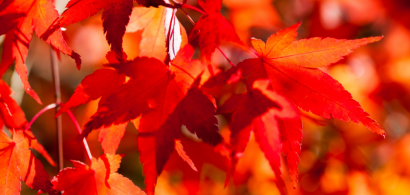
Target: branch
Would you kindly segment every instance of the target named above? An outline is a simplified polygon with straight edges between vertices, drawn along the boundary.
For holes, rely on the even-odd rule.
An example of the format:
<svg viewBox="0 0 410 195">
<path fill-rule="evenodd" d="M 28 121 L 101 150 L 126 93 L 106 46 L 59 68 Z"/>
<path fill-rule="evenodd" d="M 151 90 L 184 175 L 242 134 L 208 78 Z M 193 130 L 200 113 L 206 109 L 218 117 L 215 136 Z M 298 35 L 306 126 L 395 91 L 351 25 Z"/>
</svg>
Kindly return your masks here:
<svg viewBox="0 0 410 195">
<path fill-rule="evenodd" d="M 56 97 L 55 104 L 56 104 L 55 111 L 57 113 L 60 107 L 61 101 L 60 78 L 59 80 L 58 61 L 57 55 L 53 48 L 50 46 L 51 59 L 52 73 L 53 81 L 55 89 L 55 99 Z M 63 149 L 62 120 L 61 116 L 59 116 L 55 119 L 56 121 L 57 134 L 58 154 L 57 167 L 59 171 L 63 169 L 64 167 L 63 160 Z"/>
</svg>

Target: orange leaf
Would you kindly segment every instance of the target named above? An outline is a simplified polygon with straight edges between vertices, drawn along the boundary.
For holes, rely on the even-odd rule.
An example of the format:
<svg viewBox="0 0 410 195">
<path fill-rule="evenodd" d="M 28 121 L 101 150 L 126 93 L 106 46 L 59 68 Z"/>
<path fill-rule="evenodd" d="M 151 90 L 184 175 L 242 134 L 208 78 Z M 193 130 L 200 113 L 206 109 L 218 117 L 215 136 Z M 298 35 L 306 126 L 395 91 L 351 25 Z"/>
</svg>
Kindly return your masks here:
<svg viewBox="0 0 410 195">
<path fill-rule="evenodd" d="M 383 37 L 375 37 L 352 40 L 342 40 L 330 38 L 319 38 L 303 39 L 295 42 L 295 38 L 297 34 L 297 28 L 299 27 L 300 23 L 281 31 L 267 39 L 267 44 L 257 39 L 252 39 L 252 43 L 254 47 L 258 52 L 260 56 L 268 59 L 273 63 L 285 66 L 299 66 L 309 68 L 317 68 L 327 66 L 340 60 L 345 56 L 351 53 L 355 49 L 366 44 L 378 41 Z"/>
<path fill-rule="evenodd" d="M 120 86 L 125 82 L 125 75 L 121 74 L 118 74 L 118 72 L 112 69 L 100 69 L 89 75 L 84 78 L 81 83 L 76 89 L 73 95 L 70 97 L 69 101 L 62 105 L 56 115 L 57 117 L 70 108 L 78 106 L 82 104 L 85 104 L 92 100 L 97 100 L 95 99 L 101 98 L 100 103 L 104 102 L 106 98 Z"/>
<path fill-rule="evenodd" d="M 170 37 L 168 51 L 171 56 L 171 60 L 173 59 L 181 47 L 182 49 L 186 42 L 186 33 L 184 28 L 179 22 L 177 18 L 172 13 L 174 9 L 162 7 L 157 8 L 151 7 L 148 8 L 144 7 L 135 7 L 132 12 L 128 26 L 127 24 L 126 32 L 130 33 L 142 30 L 142 38 L 140 44 L 140 55 L 138 56 L 155 57 L 161 61 L 165 60 L 167 54 L 166 45 L 167 40 L 168 32 L 170 32 L 169 39 Z"/>
<path fill-rule="evenodd" d="M 26 120 L 25 115 L 23 111 L 14 99 L 10 96 L 12 91 L 6 83 L 2 80 L 0 80 L 0 117 L 1 125 L 5 125 L 8 129 L 21 130 L 25 129 L 28 124 Z M 31 142 L 30 147 L 36 150 L 45 157 L 48 162 L 53 166 L 55 166 L 54 162 L 47 152 L 40 143 L 38 143 L 37 139 L 34 139 L 34 135 L 32 135 L 30 131 L 26 131 L 27 135 L 31 138 Z"/>
<path fill-rule="evenodd" d="M 136 127 L 140 133 L 138 139 L 138 146 L 146 180 L 148 193 L 153 193 L 157 177 L 161 172 L 164 166 L 175 147 L 175 139 L 178 139 L 181 133 L 181 126 L 184 125 L 205 142 L 214 145 L 223 141 L 218 132 L 217 121 L 215 117 L 215 104 L 210 96 L 204 93 L 199 87 L 202 71 L 207 67 L 198 60 L 190 60 L 194 52 L 193 47 L 188 46 L 181 50 L 169 66 L 155 58 L 139 57 L 130 62 L 108 65 L 115 68 L 116 75 L 124 75 L 130 78 L 128 82 L 121 85 L 107 97 L 105 101 L 101 102 L 97 111 L 86 125 L 81 136 L 87 136 L 93 129 L 108 128 L 113 125 L 120 125 L 132 120 L 138 125 Z M 101 90 L 99 85 L 94 85 L 95 89 L 90 84 L 89 92 Z M 109 132 L 118 136 L 122 132 L 113 130 Z M 100 80 L 99 83 L 105 83 L 111 79 L 107 77 L 107 81 Z M 98 72 L 108 71 L 104 69 Z M 108 146 L 112 150 L 114 146 Z M 112 145 L 119 142 L 115 141 Z"/>
<path fill-rule="evenodd" d="M 145 194 L 142 190 L 133 184 L 132 181 L 117 173 L 122 156 L 118 155 L 114 155 L 104 154 L 97 161 L 94 157 L 91 162 L 91 167 L 77 161 L 72 161 L 74 168 L 66 168 L 59 172 L 59 174 L 53 178 L 51 182 L 54 186 L 54 189 L 58 191 L 64 191 L 64 194 L 70 195 L 71 194 L 105 194 L 109 195 L 126 194 L 132 194 L 141 195 Z"/>
<path fill-rule="evenodd" d="M 123 0 L 119 1 L 115 0 L 70 0 L 66 6 L 67 10 L 62 13 L 61 17 L 60 22 L 62 26 L 67 26 L 85 19 L 91 16 L 96 14 L 99 10 L 104 9 L 102 16 L 104 31 L 107 40 L 109 45 L 111 45 L 111 50 L 115 53 L 118 60 L 121 61 L 127 60 L 124 57 L 122 45 L 123 41 L 122 39 L 125 33 L 125 28 L 129 21 L 129 16 L 131 15 L 133 4 L 133 0 Z"/>
<path fill-rule="evenodd" d="M 111 154 L 115 154 L 116 151 L 118 147 L 125 132 L 127 123 L 123 123 L 125 124 L 113 125 L 106 127 L 100 129 L 99 137 L 98 139 L 105 153 Z"/>
<path fill-rule="evenodd" d="M 161 61 L 165 60 L 166 54 L 166 41 L 165 28 L 164 26 L 165 22 L 166 8 L 162 7 L 158 8 L 149 7 L 151 8 L 139 7 L 135 7 L 132 12 L 129 25 L 127 27 L 127 32 L 134 32 L 138 30 L 144 30 L 142 35 L 142 39 L 140 43 L 140 55 L 138 56 L 155 57 Z"/>
<path fill-rule="evenodd" d="M 44 168 L 39 160 L 35 158 L 33 153 L 29 150 L 31 137 L 23 131 L 15 131 L 13 134 L 13 139 L 11 139 L 1 130 L 0 135 L 0 194 L 20 194 L 20 180 L 23 180 L 27 185 L 29 187 L 35 190 L 40 190 L 44 192 L 48 192 L 50 194 L 56 194 L 52 188 L 52 184 L 48 179 L 48 175 Z"/>
<path fill-rule="evenodd" d="M 267 78 L 271 81 L 271 85 L 273 89 L 291 100 L 300 108 L 306 111 L 310 111 L 325 118 L 334 118 L 357 123 L 361 123 L 369 129 L 378 134 L 385 135 L 384 130 L 361 108 L 359 103 L 352 99 L 351 94 L 344 89 L 342 85 L 327 74 L 316 68 L 328 65 L 337 61 L 359 46 L 379 40 L 381 37 L 370 38 L 351 41 L 312 38 L 307 40 L 294 41 L 298 24 L 287 29 L 280 31 L 269 38 L 266 44 L 259 40 L 252 40 L 253 44 L 260 57 L 253 59 L 248 59 L 238 64 L 249 86 L 256 80 L 260 78 Z M 295 46 L 300 45 L 300 50 Z M 323 50 L 319 48 L 328 48 Z"/>
<path fill-rule="evenodd" d="M 270 88 L 287 98 L 296 106 L 303 110 L 308 111 L 326 118 L 335 118 L 347 121 L 352 121 L 356 123 L 361 123 L 369 129 L 376 133 L 385 136 L 384 130 L 361 108 L 359 103 L 353 100 L 351 94 L 344 89 L 343 86 L 331 77 L 317 68 L 325 66 L 338 61 L 358 47 L 381 39 L 381 37 L 375 37 L 349 41 L 328 38 L 324 39 L 317 38 L 295 41 L 297 30 L 299 23 L 289 28 L 280 31 L 268 38 L 266 45 L 263 41 L 253 38 L 252 43 L 259 56 L 253 59 L 248 59 L 238 64 L 237 68 L 241 70 L 244 80 L 248 86 L 255 84 L 258 79 L 268 79 L 270 82 Z M 284 119 L 278 120 L 278 127 L 281 133 L 282 143 L 282 150 L 286 157 L 293 185 L 296 186 L 298 174 L 297 165 L 299 161 L 300 150 L 300 146 L 302 138 L 300 117 L 296 119 Z M 239 138 L 231 138 L 242 151 L 241 142 L 236 143 L 238 139 L 245 140 L 249 130 L 245 130 L 241 133 L 236 133 L 236 126 L 232 126 L 232 135 L 237 134 Z M 231 103 L 227 102 L 224 109 L 233 108 Z M 241 121 L 245 121 L 244 117 Z"/>
<path fill-rule="evenodd" d="M 281 176 L 280 165 L 280 134 L 277 119 L 292 119 L 300 117 L 299 112 L 290 102 L 280 95 L 274 92 L 268 90 L 269 82 L 265 80 L 259 80 L 253 83 L 253 88 L 245 94 L 235 95 L 226 101 L 224 105 L 220 108 L 220 112 L 235 111 L 233 117 L 231 127 L 231 143 L 232 147 L 231 158 L 231 169 L 229 170 L 225 185 L 229 182 L 230 176 L 234 173 L 237 161 L 244 151 L 250 137 L 250 132 L 254 131 L 256 139 L 275 173 L 279 189 L 285 194 L 284 182 Z"/>
<path fill-rule="evenodd" d="M 201 0 L 197 1 L 206 12 L 206 15 L 201 16 L 200 20 L 196 23 L 189 36 L 189 42 L 194 46 L 199 46 L 202 55 L 205 60 L 210 61 L 212 53 L 214 52 L 217 47 L 223 40 L 232 42 L 237 43 L 242 45 L 243 44 L 239 38 L 231 24 L 226 20 L 220 12 L 219 12 L 222 6 L 221 4 L 221 0 L 208 0 L 205 2 Z"/>
<path fill-rule="evenodd" d="M 2 60 L 0 66 L 0 75 L 3 75 L 6 70 L 16 61 L 16 70 L 19 75 L 25 89 L 28 94 L 34 98 L 37 102 L 41 104 L 40 100 L 36 93 L 32 90 L 30 85 L 28 82 L 27 70 L 25 64 L 26 57 L 27 57 L 29 44 L 31 40 L 33 31 L 35 31 L 36 35 L 44 40 L 53 47 L 70 56 L 76 60 L 77 67 L 79 68 L 81 63 L 80 56 L 72 51 L 67 45 L 63 38 L 59 25 L 59 17 L 58 13 L 55 9 L 54 4 L 49 0 L 6 0 L 1 2 L 0 7 L 5 7 L 1 14 L 13 14 L 15 13 L 27 15 L 24 17 L 18 18 L 15 20 L 8 20 L 5 25 L 0 25 L 0 32 L 7 32 L 3 48 Z M 16 25 L 8 25 L 11 22 Z M 4 16 L 0 14 L 0 18 Z"/>
<path fill-rule="evenodd" d="M 183 148 L 183 146 L 180 140 L 175 140 L 175 149 L 180 157 L 186 162 L 187 162 L 194 171 L 198 171 L 194 164 L 190 158 L 186 153 Z"/>
<path fill-rule="evenodd" d="M 0 80 L 0 115 L 1 119 L 6 127 L 10 129 L 17 129 L 22 130 L 26 128 L 27 123 L 24 112 L 22 110 L 15 100 L 10 96 L 12 92 L 9 86 L 2 80 Z"/>
<path fill-rule="evenodd" d="M 300 119 L 278 119 L 278 126 L 280 131 L 282 146 L 282 151 L 286 158 L 287 166 L 289 170 L 290 178 L 294 188 L 296 188 L 299 173 L 298 169 L 299 161 L 299 157 L 301 153 L 302 133 L 302 123 Z"/>
</svg>

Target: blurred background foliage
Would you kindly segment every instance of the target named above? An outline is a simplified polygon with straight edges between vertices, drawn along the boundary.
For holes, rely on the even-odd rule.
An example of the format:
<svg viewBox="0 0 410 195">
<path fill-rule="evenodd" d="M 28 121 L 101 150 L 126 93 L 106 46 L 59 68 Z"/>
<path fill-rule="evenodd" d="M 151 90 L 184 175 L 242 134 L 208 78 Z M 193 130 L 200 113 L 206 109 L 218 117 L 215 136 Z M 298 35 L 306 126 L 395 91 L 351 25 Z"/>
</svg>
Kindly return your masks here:
<svg viewBox="0 0 410 195">
<path fill-rule="evenodd" d="M 385 128 L 387 135 L 385 139 L 370 132 L 362 126 L 335 120 L 325 120 L 308 113 L 303 113 L 303 139 L 299 170 L 300 174 L 297 189 L 292 187 L 283 161 L 282 170 L 290 194 L 329 194 L 388 195 L 410 194 L 410 135 L 409 131 L 410 91 L 410 1 L 405 0 L 224 0 L 222 13 L 232 23 L 244 43 L 250 44 L 250 36 L 264 40 L 277 31 L 302 20 L 298 38 L 321 37 L 332 37 L 342 39 L 352 39 L 383 35 L 383 41 L 362 47 L 341 61 L 324 69 L 344 86 L 372 117 Z M 174 153 L 158 180 L 157 194 L 240 194 L 271 195 L 279 193 L 273 181 L 275 177 L 256 143 L 251 141 L 239 163 L 234 178 L 226 189 L 224 183 L 228 159 L 220 151 L 202 143 L 189 133 L 185 133 L 186 137 L 181 140 L 187 153 L 191 157 L 199 171 L 195 173 Z M 67 101 L 83 78 L 106 63 L 105 54 L 110 49 L 104 37 L 100 13 L 78 23 L 68 26 L 64 35 L 70 47 L 81 55 L 83 63 L 81 71 L 76 70 L 73 59 L 61 55 L 60 69 L 63 97 L 63 102 Z M 50 53 L 49 46 L 34 35 L 31 43 L 26 65 L 29 69 L 29 81 L 45 105 L 38 105 L 32 98 L 25 94 L 17 75 L 13 69 L 8 70 L 3 79 L 10 84 L 15 93 L 14 97 L 21 105 L 29 121 L 43 106 L 54 102 L 54 92 L 51 77 Z M 139 187 L 144 188 L 144 182 L 136 144 L 138 132 L 132 125 L 128 125 L 127 130 L 117 152 L 124 155 L 119 172 L 133 181 Z M 52 157 L 56 159 L 56 136 L 53 110 L 49 111 L 36 120 L 31 128 L 33 132 Z M 79 160 L 88 163 L 82 145 L 74 141 L 78 133 L 67 115 L 63 115 L 65 166 L 72 166 L 69 160 Z M 124 38 L 124 49 L 131 60 L 138 55 L 141 32 L 127 33 Z M 72 110 L 80 124 L 84 125 L 97 108 L 97 100 Z M 220 47 L 235 64 L 249 57 L 247 52 L 227 44 Z M 94 131 L 87 137 L 93 156 L 98 157 L 102 152 L 98 139 L 98 132 Z M 217 51 L 213 56 L 213 64 L 223 69 L 230 67 L 225 58 Z M 221 132 L 228 141 L 229 137 L 227 126 L 230 116 L 218 116 Z M 42 161 L 49 173 L 54 176 L 58 172 L 41 155 L 37 155 Z M 189 33 L 193 25 L 179 12 L 178 18 Z M 68 0 L 56 0 L 56 8 L 62 13 Z M 222 104 L 231 94 L 218 94 L 217 103 Z M 199 13 L 187 10 L 188 14 L 196 21 L 200 17 Z M 25 187 L 21 194 L 34 194 L 37 193 Z M 196 5 L 196 0 L 188 0 L 189 4 Z M 4 37 L 0 37 L 1 44 Z"/>
</svg>

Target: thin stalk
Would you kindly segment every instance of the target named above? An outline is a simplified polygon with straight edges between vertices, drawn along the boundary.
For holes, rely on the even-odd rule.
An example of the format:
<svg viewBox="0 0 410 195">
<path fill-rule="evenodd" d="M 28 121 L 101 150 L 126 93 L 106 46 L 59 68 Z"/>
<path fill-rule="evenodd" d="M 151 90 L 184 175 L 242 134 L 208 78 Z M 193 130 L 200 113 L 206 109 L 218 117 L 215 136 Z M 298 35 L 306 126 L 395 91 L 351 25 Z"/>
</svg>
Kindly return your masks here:
<svg viewBox="0 0 410 195">
<path fill-rule="evenodd" d="M 82 131 L 78 122 L 75 117 L 70 110 L 68 110 L 66 111 L 68 115 L 74 124 L 79 134 L 83 133 L 82 132 Z M 83 144 L 87 154 L 88 158 L 90 161 L 91 163 L 92 157 L 88 144 L 85 137 L 84 139 L 83 137 Z"/>
<path fill-rule="evenodd" d="M 170 60 L 171 62 L 170 52 L 171 48 L 170 50 L 170 45 L 171 33 L 173 33 L 173 30 L 170 30 L 173 28 L 173 24 L 175 13 L 175 9 L 172 9 L 172 13 L 171 20 L 170 22 L 168 31 L 166 41 L 166 47 L 168 51 L 167 50 L 167 55 L 166 59 L 165 64 L 169 64 Z M 175 55 L 175 50 L 174 53 Z"/>
<path fill-rule="evenodd" d="M 184 4 L 180 7 L 183 8 L 185 8 L 189 9 L 194 10 L 202 14 L 203 15 L 204 15 L 208 14 L 203 11 L 195 7 L 188 4 Z"/>
<path fill-rule="evenodd" d="M 215 45 L 222 54 L 224 56 L 231 66 L 235 66 L 234 65 L 232 62 L 219 47 L 216 43 L 214 43 Z M 193 25 L 195 25 L 195 23 L 193 19 L 185 12 L 185 10 L 181 9 L 185 6 L 182 6 L 180 9 L 183 13 L 188 19 L 191 23 Z M 248 47 L 247 46 L 247 50 L 246 51 L 256 56 L 258 56 L 258 55 L 255 51 Z M 242 76 L 241 79 L 244 83 L 246 83 L 244 78 Z M 185 7 L 188 8 L 186 5 Z M 247 87 L 248 89 L 248 86 Z"/>
<path fill-rule="evenodd" d="M 232 62 L 225 54 L 216 43 L 214 43 L 217 48 L 223 56 L 224 56 L 231 66 L 235 66 L 234 65 Z"/>
<path fill-rule="evenodd" d="M 27 131 L 31 126 L 36 119 L 40 116 L 47 111 L 52 109 L 56 107 L 56 104 L 54 103 L 51 104 L 45 107 L 41 110 L 34 116 L 26 127 L 24 131 Z M 76 128 L 79 134 L 81 134 L 81 129 L 79 124 L 75 117 L 70 110 L 67 110 L 66 112 L 72 121 Z M 85 138 L 83 138 L 83 144 L 87 154 L 88 158 L 90 161 L 91 163 L 92 156 L 87 142 Z"/>
<path fill-rule="evenodd" d="M 232 62 L 225 54 L 216 43 L 214 43 L 216 47 L 222 54 L 226 59 L 231 66 L 235 66 L 234 65 Z M 180 9 L 188 19 L 191 23 L 193 25 L 195 25 L 195 23 L 193 19 L 181 8 Z M 185 6 L 186 8 L 187 8 L 189 7 Z M 187 4 L 183 4 L 185 5 Z M 183 6 L 181 6 L 183 7 L 185 7 Z M 192 7 L 191 5 L 190 7 Z M 204 14 L 206 14 L 205 12 Z"/>
<path fill-rule="evenodd" d="M 57 113 L 60 107 L 61 101 L 61 97 L 60 82 L 58 64 L 58 60 L 56 52 L 54 51 L 52 47 L 50 47 L 51 59 L 52 74 L 54 86 L 55 88 L 55 105 L 56 103 L 55 112 Z M 58 154 L 57 167 L 59 171 L 63 169 L 64 167 L 63 160 L 63 145 L 62 124 L 62 120 L 61 115 L 55 119 L 56 121 L 57 136 Z"/>
<path fill-rule="evenodd" d="M 248 49 L 243 49 L 247 52 L 255 56 L 256 57 L 258 57 L 258 53 L 253 49 L 249 47 L 245 47 Z M 195 23 L 193 19 L 181 8 L 180 9 L 183 13 L 188 19 L 191 23 L 193 25 L 195 25 Z M 217 47 L 225 57 L 232 66 L 233 66 L 232 62 L 228 59 L 218 46 Z"/>
<path fill-rule="evenodd" d="M 189 20 L 193 26 L 194 24 L 195 26 L 195 23 L 193 19 L 185 12 L 185 9 L 184 11 L 181 7 L 180 9 Z"/>
<path fill-rule="evenodd" d="M 45 107 L 41 110 L 34 116 L 26 127 L 24 131 L 27 131 L 31 126 L 36 119 L 45 112 L 56 107 L 56 104 L 54 103 L 52 104 L 51 104 Z"/>
</svg>

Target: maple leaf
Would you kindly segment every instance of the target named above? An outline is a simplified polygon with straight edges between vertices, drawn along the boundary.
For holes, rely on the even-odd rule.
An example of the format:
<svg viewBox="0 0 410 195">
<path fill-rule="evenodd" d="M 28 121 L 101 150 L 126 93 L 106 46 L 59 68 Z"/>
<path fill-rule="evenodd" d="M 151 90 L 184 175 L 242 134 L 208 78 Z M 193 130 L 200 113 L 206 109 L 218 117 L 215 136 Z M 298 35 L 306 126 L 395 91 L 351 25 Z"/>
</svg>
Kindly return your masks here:
<svg viewBox="0 0 410 195">
<path fill-rule="evenodd" d="M 166 9 L 162 7 L 158 8 L 149 7 L 151 8 L 139 7 L 134 7 L 130 18 L 130 22 L 126 28 L 126 32 L 130 33 L 135 32 L 139 30 L 143 30 L 142 36 L 140 44 L 140 52 L 139 56 L 154 57 L 162 61 L 165 60 L 166 55 L 167 55 L 165 47 L 166 40 L 165 33 L 164 23 L 165 19 Z"/>
<path fill-rule="evenodd" d="M 212 53 L 213 53 L 222 40 L 237 43 L 243 45 L 242 41 L 241 41 L 233 28 L 220 12 L 222 5 L 220 0 L 208 0 L 205 2 L 201 0 L 198 0 L 199 5 L 205 10 L 206 14 L 202 16 L 195 25 L 192 30 L 189 36 L 189 41 L 191 45 L 195 46 L 199 46 L 201 53 L 205 60 L 210 61 Z"/>
<path fill-rule="evenodd" d="M 323 67 L 338 61 L 350 53 L 357 47 L 380 40 L 383 37 L 374 37 L 355 40 L 339 40 L 331 38 L 323 39 L 319 38 L 303 39 L 296 42 L 297 29 L 300 24 L 296 24 L 269 37 L 266 44 L 260 40 L 256 39 L 252 39 L 252 43 L 258 54 L 258 58 L 245 60 L 237 65 L 246 79 L 247 85 L 251 85 L 255 80 L 262 78 L 266 78 L 270 80 L 272 89 L 289 99 L 298 107 L 305 111 L 309 111 L 325 118 L 334 118 L 346 121 L 351 121 L 362 124 L 374 132 L 380 135 L 386 135 L 383 130 L 361 107 L 359 103 L 352 99 L 351 94 L 344 89 L 342 85 L 317 67 Z M 286 156 L 292 170 L 290 171 L 292 180 L 296 186 L 297 170 L 294 165 L 299 161 L 296 154 L 300 153 L 301 127 L 298 123 L 286 121 L 280 126 L 283 137 L 283 152 L 293 156 Z"/>
<path fill-rule="evenodd" d="M 62 13 L 61 17 L 60 22 L 62 26 L 67 26 L 85 19 L 91 16 L 96 14 L 99 10 L 104 9 L 102 16 L 104 32 L 109 45 L 111 45 L 111 49 L 115 54 L 118 60 L 123 61 L 127 59 L 124 59 L 124 54 L 122 46 L 122 39 L 125 33 L 125 29 L 130 17 L 133 5 L 133 0 L 70 0 L 66 6 L 67 10 Z"/>
<path fill-rule="evenodd" d="M 0 135 L 0 194 L 20 194 L 21 187 L 20 186 L 20 180 L 23 180 L 27 185 L 29 187 L 35 190 L 40 190 L 44 192 L 48 192 L 50 194 L 57 194 L 52 188 L 52 185 L 48 178 L 48 175 L 40 161 L 34 157 L 34 154 L 29 150 L 31 141 L 33 138 L 23 131 L 13 131 L 13 139 L 11 139 L 1 130 Z"/>
<path fill-rule="evenodd" d="M 175 149 L 180 157 L 186 162 L 190 165 L 191 169 L 195 171 L 196 172 L 198 171 L 196 167 L 190 158 L 186 153 L 183 148 L 183 146 L 181 142 L 181 141 L 176 139 L 175 142 Z"/>
<path fill-rule="evenodd" d="M 26 14 L 24 13 L 9 13 L 1 15 L 0 20 L 0 24 L 1 22 L 2 26 L 0 29 L 0 34 L 4 34 L 8 32 L 11 29 L 17 26 L 19 18 L 20 19 L 26 16 Z M 5 6 L 4 7 L 0 7 L 0 13 L 5 7 L 6 6 L 4 5 L 1 6 Z"/>
<path fill-rule="evenodd" d="M 58 116 L 64 112 L 65 112 L 70 108 L 78 106 L 82 104 L 86 104 L 92 100 L 96 100 L 101 97 L 100 103 L 104 102 L 106 98 L 125 82 L 125 74 L 119 74 L 117 70 L 111 69 L 99 69 L 94 72 L 90 75 L 86 76 L 75 90 L 74 94 L 70 98 L 65 104 L 63 104 L 55 116 Z"/>
<path fill-rule="evenodd" d="M 282 146 L 282 151 L 286 158 L 287 165 L 289 172 L 290 178 L 294 188 L 296 188 L 297 181 L 299 173 L 298 169 L 299 161 L 299 157 L 301 153 L 301 146 L 303 134 L 302 131 L 302 123 L 299 117 L 296 119 L 278 119 L 278 126 L 280 131 Z"/>
<path fill-rule="evenodd" d="M 112 69 L 99 69 L 84 78 L 81 83 L 76 89 L 74 93 L 66 103 L 62 105 L 56 115 L 57 116 L 61 115 L 64 112 L 73 107 L 90 102 L 92 100 L 96 100 L 100 97 L 99 105 L 103 104 L 106 98 L 125 82 L 125 74 L 119 74 L 116 70 Z M 117 149 L 124 134 L 126 125 L 124 124 L 118 124 L 101 128 L 100 131 L 99 140 L 105 153 L 115 154 L 116 149 Z"/>
<path fill-rule="evenodd" d="M 78 69 L 81 63 L 80 56 L 69 48 L 63 38 L 62 33 L 59 27 L 58 13 L 55 9 L 53 2 L 49 0 L 5 0 L 0 2 L 0 21 L 2 24 L 0 27 L 1 34 L 7 32 L 3 47 L 2 60 L 0 64 L 0 75 L 3 75 L 8 68 L 16 61 L 15 68 L 23 84 L 24 90 L 39 103 L 42 104 L 38 96 L 30 86 L 28 82 L 27 70 L 24 64 L 28 53 L 28 47 L 32 37 L 33 29 L 37 36 L 44 40 L 54 48 L 72 57 L 76 62 Z"/>
<path fill-rule="evenodd" d="M 316 68 L 326 66 L 340 60 L 344 56 L 352 52 L 352 50 L 360 46 L 380 40 L 383 37 L 376 37 L 353 40 L 340 40 L 329 38 L 313 38 L 294 41 L 297 33 L 296 30 L 300 24 L 296 24 L 290 28 L 280 31 L 269 38 L 266 45 L 261 40 L 253 39 L 252 43 L 260 56 L 255 59 L 249 59 L 237 64 L 242 71 L 243 76 L 247 78 L 247 82 L 250 83 L 259 78 L 269 78 L 273 89 L 292 100 L 297 106 L 306 111 L 310 111 L 325 118 L 335 118 L 347 121 L 351 120 L 356 123 L 361 123 L 373 131 L 381 135 L 385 135 L 383 129 L 373 120 L 369 118 L 369 116 L 342 86 L 338 82 L 322 71 Z"/>
<path fill-rule="evenodd" d="M 0 126 L 5 125 L 8 129 L 15 130 L 25 130 L 28 124 L 26 120 L 25 115 L 23 111 L 14 99 L 10 96 L 12 92 L 9 86 L 2 80 L 0 80 Z M 40 143 L 38 143 L 37 139 L 34 139 L 34 135 L 32 135 L 30 131 L 26 131 L 27 136 L 32 138 L 31 140 L 30 147 L 36 150 L 45 157 L 48 162 L 52 165 L 55 166 L 54 162 L 47 152 Z"/>
<path fill-rule="evenodd" d="M 154 58 L 138 57 L 135 60 L 124 63 L 108 65 L 117 70 L 119 74 L 123 74 L 131 78 L 129 81 L 120 87 L 106 99 L 105 103 L 99 106 L 97 112 L 85 126 L 82 136 L 86 136 L 91 130 L 96 129 L 114 124 L 120 124 L 132 120 L 140 133 L 138 140 L 138 147 L 141 155 L 140 159 L 143 164 L 144 173 L 146 176 L 147 189 L 148 193 L 153 193 L 157 176 L 161 173 L 162 169 L 175 147 L 175 142 L 179 137 L 181 133 L 181 126 L 185 125 L 191 132 L 195 134 L 205 142 L 214 145 L 220 143 L 222 139 L 218 132 L 217 121 L 214 115 L 215 111 L 215 105 L 210 96 L 205 94 L 199 87 L 201 73 L 206 66 L 196 60 L 190 60 L 194 52 L 193 48 L 187 45 L 184 49 L 179 52 L 175 59 L 171 62 L 171 66 L 167 66 L 162 62 Z"/>
<path fill-rule="evenodd" d="M 24 112 L 22 111 L 20 107 L 14 99 L 10 96 L 12 92 L 9 86 L 2 80 L 0 80 L 0 115 L 2 123 L 2 126 L 4 122 L 4 125 L 9 129 L 18 129 L 22 130 L 26 127 L 27 123 Z"/>
<path fill-rule="evenodd" d="M 175 151 L 171 156 L 163 170 L 169 172 L 182 172 L 181 179 L 180 177 L 181 182 L 188 194 L 199 194 L 203 193 L 200 188 L 208 189 L 208 185 L 203 185 L 203 181 L 201 181 L 201 178 L 204 178 L 204 171 L 206 172 L 207 165 L 212 165 L 221 170 L 224 171 L 228 170 L 229 164 L 228 155 L 221 154 L 226 151 L 219 145 L 217 147 L 213 147 L 203 142 L 199 142 L 186 137 L 182 135 L 180 140 L 184 147 L 187 155 L 194 161 L 198 171 L 195 170 L 185 165 L 183 160 L 179 156 Z"/>
<path fill-rule="evenodd" d="M 184 28 L 175 16 L 174 9 L 163 7 L 156 8 L 152 7 L 147 8 L 145 7 L 135 7 L 132 12 L 129 23 L 126 28 L 126 32 L 130 33 L 143 30 L 142 37 L 140 43 L 140 52 L 139 56 L 154 57 L 162 61 L 164 61 L 167 55 L 166 43 L 173 44 L 168 48 L 168 52 L 171 56 L 171 60 L 174 58 L 179 49 L 183 47 L 186 43 L 187 36 Z"/>
<path fill-rule="evenodd" d="M 122 138 L 124 135 L 126 128 L 128 122 L 118 124 L 114 124 L 110 126 L 103 127 L 98 130 L 100 130 L 98 140 L 100 142 L 103 149 L 105 153 L 110 154 L 115 154 L 118 148 Z"/>
<path fill-rule="evenodd" d="M 131 180 L 128 179 L 120 174 L 116 173 L 119 167 L 122 156 L 120 155 L 114 155 L 104 154 L 97 160 L 92 157 L 91 168 L 80 162 L 72 160 L 74 168 L 66 168 L 59 172 L 59 174 L 52 179 L 53 188 L 58 191 L 64 191 L 64 194 L 70 195 L 71 194 L 105 194 L 109 195 L 126 194 L 132 194 L 141 195 L 145 194 L 142 190 L 133 184 Z"/>
<path fill-rule="evenodd" d="M 280 95 L 272 91 L 268 90 L 269 81 L 265 80 L 253 82 L 253 87 L 245 94 L 234 95 L 226 101 L 224 105 L 220 108 L 219 112 L 223 112 L 234 111 L 231 127 L 231 144 L 232 148 L 231 157 L 231 169 L 229 170 L 225 185 L 229 182 L 230 177 L 234 172 L 238 159 L 241 156 L 245 149 L 250 137 L 250 132 L 253 131 L 261 149 L 269 162 L 272 169 L 276 175 L 279 189 L 284 193 L 286 190 L 284 187 L 284 182 L 281 176 L 280 165 L 280 155 L 281 149 L 279 125 L 277 119 L 291 119 L 300 117 L 299 112 L 290 102 Z"/>
</svg>

